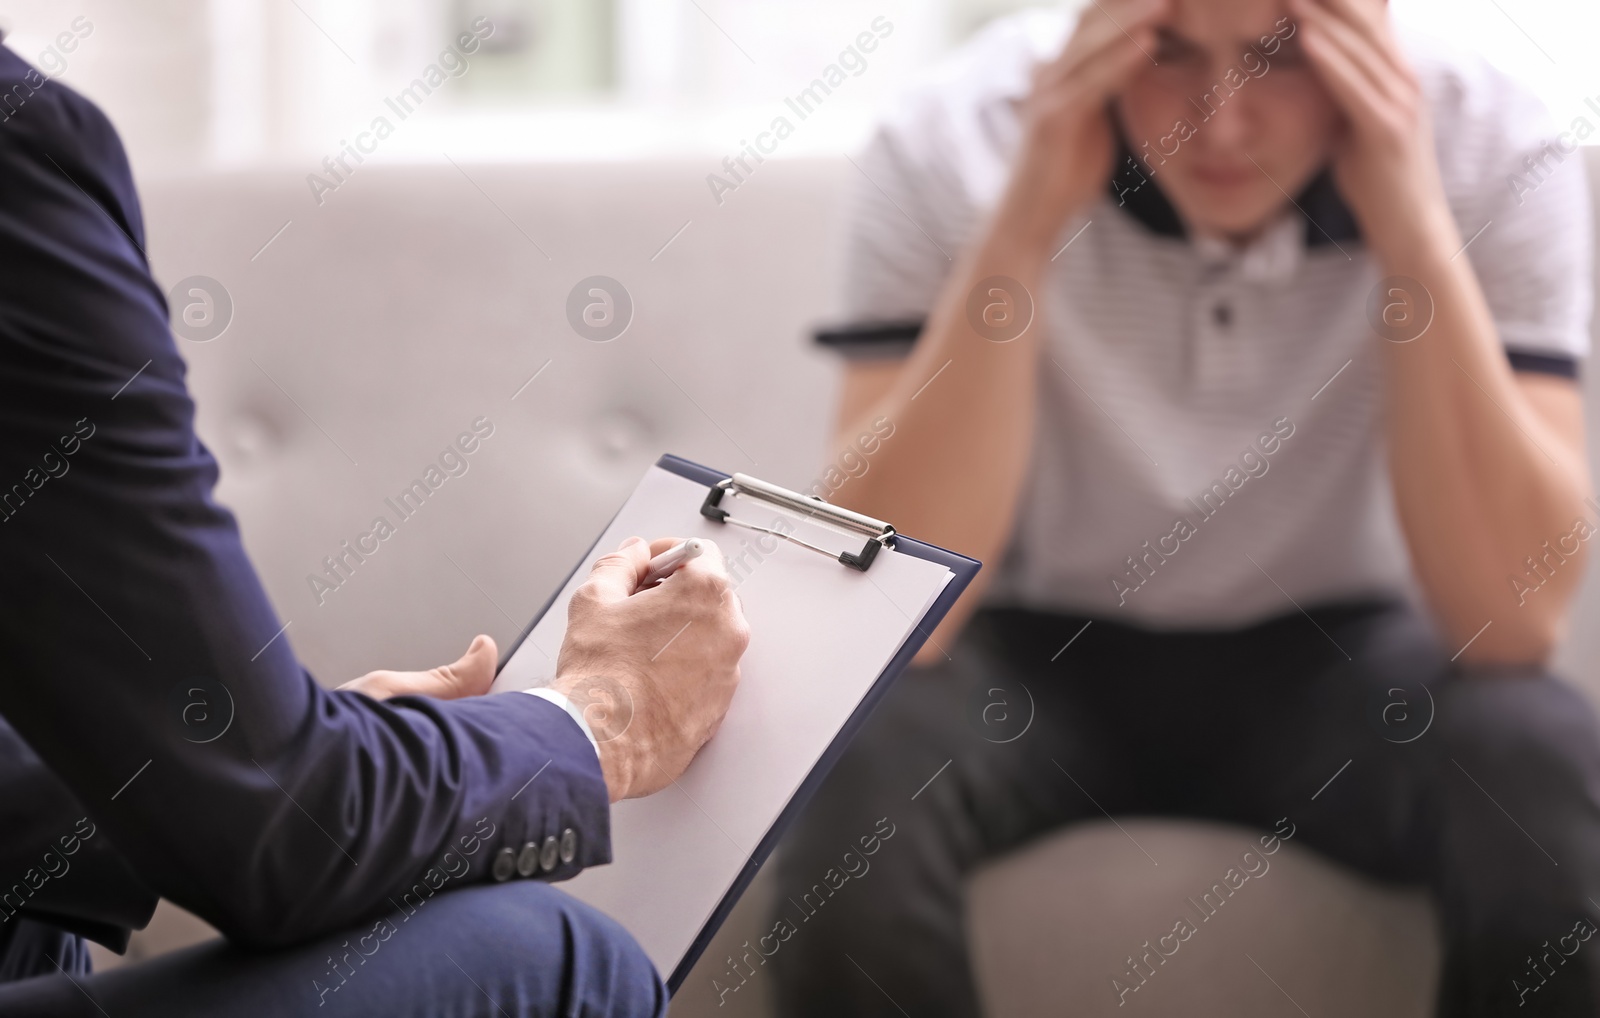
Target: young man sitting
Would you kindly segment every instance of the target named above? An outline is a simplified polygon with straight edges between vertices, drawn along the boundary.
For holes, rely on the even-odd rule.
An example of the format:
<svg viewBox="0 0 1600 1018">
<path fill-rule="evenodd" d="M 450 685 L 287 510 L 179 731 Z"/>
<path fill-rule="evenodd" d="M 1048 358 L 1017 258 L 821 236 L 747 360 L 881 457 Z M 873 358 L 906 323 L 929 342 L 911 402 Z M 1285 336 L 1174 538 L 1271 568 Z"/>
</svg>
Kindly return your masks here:
<svg viewBox="0 0 1600 1018">
<path fill-rule="evenodd" d="M 1587 701 L 1545 670 L 1600 515 L 1589 494 L 1576 366 L 1587 349 L 1591 227 L 1581 160 L 1525 93 L 1488 67 L 1396 32 L 1381 0 L 1099 0 L 1072 25 L 1059 11 L 1026 14 L 991 27 L 888 118 L 862 158 L 845 279 L 850 326 L 826 336 L 850 354 L 840 413 L 841 445 L 883 418 L 894 430 L 833 499 L 988 562 L 975 589 L 872 718 L 782 848 L 780 886 L 805 887 L 836 861 L 839 840 L 891 809 L 901 855 L 834 898 L 773 961 L 785 1014 L 884 1014 L 887 998 L 917 1018 L 978 1013 L 962 929 L 962 877 L 977 862 L 1070 823 L 1128 814 L 1195 816 L 1270 830 L 1291 823 L 1295 841 L 1377 879 L 1427 885 L 1437 906 L 1445 949 L 1439 1015 L 1594 1015 L 1600 1004 L 1600 950 L 1572 954 L 1554 973 L 1530 963 L 1560 936 L 1600 922 L 1600 745 Z M 1032 724 L 994 732 L 997 701 L 1027 710 Z"/>
</svg>

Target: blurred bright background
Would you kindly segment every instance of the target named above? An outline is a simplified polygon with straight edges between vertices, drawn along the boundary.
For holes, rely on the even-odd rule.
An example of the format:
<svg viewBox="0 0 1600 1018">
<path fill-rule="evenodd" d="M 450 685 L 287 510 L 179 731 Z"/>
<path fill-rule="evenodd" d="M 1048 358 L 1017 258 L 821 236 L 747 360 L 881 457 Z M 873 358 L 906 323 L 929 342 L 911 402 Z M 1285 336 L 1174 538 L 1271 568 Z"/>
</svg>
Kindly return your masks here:
<svg viewBox="0 0 1600 1018">
<path fill-rule="evenodd" d="M 709 157 L 715 164 L 782 111 L 782 100 L 806 85 L 878 16 L 892 25 L 892 34 L 778 152 L 780 158 L 838 154 L 861 142 L 877 106 L 910 78 L 997 15 L 1026 5 L 1015 0 L 888 0 L 870 7 L 844 0 L 256 0 L 9 0 L 0 11 L 9 46 L 99 101 L 123 133 L 137 172 L 304 161 L 308 171 L 354 136 L 480 16 L 496 27 L 464 72 L 448 80 L 380 146 L 379 160 L 473 159 L 625 160 L 658 157 Z M 1483 54 L 1534 86 L 1563 124 L 1585 109 L 1584 98 L 1600 98 L 1600 71 L 1594 58 L 1600 34 L 1600 3 L 1581 0 L 1394 0 L 1396 16 Z M 52 42 L 81 15 L 94 27 L 72 52 L 50 56 Z"/>
</svg>

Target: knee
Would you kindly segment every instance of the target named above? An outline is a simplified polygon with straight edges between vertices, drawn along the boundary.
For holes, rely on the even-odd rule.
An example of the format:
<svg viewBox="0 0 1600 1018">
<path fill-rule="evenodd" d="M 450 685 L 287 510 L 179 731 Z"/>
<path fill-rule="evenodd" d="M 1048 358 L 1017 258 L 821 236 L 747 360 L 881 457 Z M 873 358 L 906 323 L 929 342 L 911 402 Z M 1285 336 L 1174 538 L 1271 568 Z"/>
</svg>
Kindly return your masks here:
<svg viewBox="0 0 1600 1018">
<path fill-rule="evenodd" d="M 1537 670 L 1469 670 L 1448 679 L 1438 690 L 1438 723 L 1449 769 L 1460 768 L 1488 787 L 1515 787 L 1524 795 L 1537 796 L 1537 792 L 1580 792 L 1593 776 L 1600 777 L 1600 745 L 1594 712 L 1584 696 L 1568 683 Z"/>
<path fill-rule="evenodd" d="M 806 806 L 799 822 L 785 836 L 779 864 L 805 856 L 835 855 L 837 843 L 870 832 L 876 820 L 917 792 L 920 784 L 957 753 L 947 730 L 947 719 L 960 707 L 946 708 L 952 702 L 951 679 L 937 667 L 905 675 L 892 688 L 838 758 Z M 923 795 L 915 805 L 925 808 L 934 797 Z"/>
<path fill-rule="evenodd" d="M 560 918 L 561 939 L 567 950 L 568 970 L 579 985 L 587 985 L 597 990 L 608 987 L 610 1007 L 594 1013 L 617 1014 L 665 1014 L 667 995 L 659 974 L 641 946 L 617 921 L 595 908 L 548 884 L 529 882 L 536 894 L 551 901 L 537 902 L 538 907 L 551 907 Z M 618 1006 L 622 1001 L 637 1005 L 630 1007 Z M 653 999 L 659 1006 L 643 1006 Z M 586 1011 L 570 1011 L 562 1013 L 590 1013 Z"/>
<path fill-rule="evenodd" d="M 478 946 L 488 954 L 477 955 L 493 973 L 491 980 L 504 982 L 514 999 L 529 999 L 538 1004 L 532 1013 L 641 1015 L 658 1016 L 666 1014 L 667 992 L 650 959 L 629 933 L 609 916 L 545 882 L 525 881 L 482 888 L 470 906 L 468 920 L 489 935 Z"/>
</svg>

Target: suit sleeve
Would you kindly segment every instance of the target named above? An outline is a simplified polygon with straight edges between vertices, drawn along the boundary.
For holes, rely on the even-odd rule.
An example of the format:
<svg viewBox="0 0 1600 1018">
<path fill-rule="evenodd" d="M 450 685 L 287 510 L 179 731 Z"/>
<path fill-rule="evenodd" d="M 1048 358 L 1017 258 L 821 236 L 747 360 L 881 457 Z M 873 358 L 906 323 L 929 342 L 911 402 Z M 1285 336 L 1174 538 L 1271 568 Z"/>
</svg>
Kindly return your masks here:
<svg viewBox="0 0 1600 1018">
<path fill-rule="evenodd" d="M 143 255 L 143 227 L 125 155 L 111 126 L 93 105 L 0 50 L 0 231 L 0 572 L 9 587 L 0 627 L 7 668 L 0 675 L 0 712 L 150 889 L 191 910 L 237 940 L 262 945 L 289 943 L 389 911 L 402 899 L 508 874 L 511 855 L 565 836 L 566 852 L 541 878 L 558 880 L 610 859 L 608 796 L 596 756 L 578 725 L 556 705 L 532 696 L 489 696 L 449 702 L 403 697 L 384 702 L 320 687 L 301 666 L 244 552 L 234 518 L 212 498 L 218 465 L 193 431 L 194 410 L 161 295 Z"/>
<path fill-rule="evenodd" d="M 138 878 L 127 861 L 89 817 L 86 809 L 29 746 L 0 720 L 0 832 L 0 872 L 9 882 L 0 886 L 0 945 L 6 944 L 7 929 L 25 915 L 97 941 L 118 952 L 125 950 L 130 930 L 145 927 L 156 905 L 158 897 Z M 0 947 L 0 969 L 4 969 L 6 951 Z"/>
</svg>

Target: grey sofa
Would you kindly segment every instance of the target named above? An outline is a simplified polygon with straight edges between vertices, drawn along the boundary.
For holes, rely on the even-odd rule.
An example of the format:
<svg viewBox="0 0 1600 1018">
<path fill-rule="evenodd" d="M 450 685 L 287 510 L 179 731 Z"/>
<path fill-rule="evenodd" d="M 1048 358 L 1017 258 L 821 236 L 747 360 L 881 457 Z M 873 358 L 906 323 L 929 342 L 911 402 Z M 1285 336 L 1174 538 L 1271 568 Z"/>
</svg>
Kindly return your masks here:
<svg viewBox="0 0 1600 1018">
<path fill-rule="evenodd" d="M 330 685 L 377 667 L 423 667 L 454 658 L 479 629 L 507 644 L 563 577 L 648 463 L 666 450 L 800 486 L 821 464 L 835 370 L 805 339 L 810 326 L 829 318 L 840 199 L 854 172 L 846 162 L 773 162 L 720 207 L 707 198 L 702 165 L 366 167 L 317 206 L 299 169 L 143 181 L 154 267 L 166 287 L 195 274 L 222 282 L 234 303 L 228 330 L 208 342 L 181 341 L 199 406 L 199 430 L 223 463 L 221 497 L 237 510 L 247 543 L 301 657 Z M 969 885 L 970 937 L 984 997 L 993 1015 L 1109 1014 L 1426 1016 L 1440 956 L 1430 908 L 1421 894 L 1380 888 L 1288 843 L 1270 870 L 1171 958 L 1152 959 L 1141 989 L 1121 995 L 1111 981 L 1172 926 L 1181 899 L 1207 885 L 1255 837 L 1252 831 L 1150 819 L 1124 820 L 1158 868 L 1107 824 L 1088 824 L 1041 840 L 975 874 Z M 497 429 L 468 472 L 319 605 L 306 580 L 469 421 L 486 415 Z M 622 281 L 634 299 L 635 319 L 621 338 L 602 344 L 581 339 L 565 320 L 566 293 L 578 279 L 597 273 Z M 722 1004 L 710 990 L 710 966 L 691 975 L 674 1005 L 675 1014 L 763 1015 L 771 980 L 761 972 Z M 138 958 L 208 934 L 203 925 L 166 906 L 129 953 Z M 720 960 L 756 928 L 771 892 L 763 876 L 740 905 L 707 956 Z M 1580 626 L 1562 659 L 1565 672 L 1593 691 L 1600 651 Z M 1578 617 L 1600 616 L 1595 583 L 1587 585 Z"/>
</svg>

